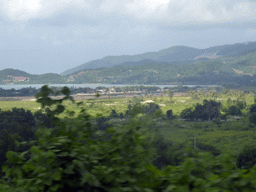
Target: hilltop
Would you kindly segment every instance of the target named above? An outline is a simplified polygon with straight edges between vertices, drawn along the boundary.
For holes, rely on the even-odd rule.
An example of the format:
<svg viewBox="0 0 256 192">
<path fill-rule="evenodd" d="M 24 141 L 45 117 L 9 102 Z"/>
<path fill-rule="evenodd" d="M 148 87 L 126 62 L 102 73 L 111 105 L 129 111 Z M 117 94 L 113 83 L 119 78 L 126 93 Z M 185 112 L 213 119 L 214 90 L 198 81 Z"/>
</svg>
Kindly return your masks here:
<svg viewBox="0 0 256 192">
<path fill-rule="evenodd" d="M 99 83 L 122 84 L 216 84 L 220 85 L 227 84 L 254 85 L 256 81 L 256 42 L 248 42 L 246 43 L 240 43 L 232 45 L 224 45 L 212 47 L 205 49 L 199 49 L 182 46 L 176 46 L 156 52 L 152 52 L 136 55 L 108 56 L 98 60 L 91 61 L 62 73 L 62 75 L 51 73 L 36 75 L 30 74 L 20 70 L 11 69 L 7 69 L 0 71 L 0 84 L 44 84 L 85 83 Z"/>
<path fill-rule="evenodd" d="M 52 73 L 48 73 L 40 75 L 36 75 L 30 74 L 20 70 L 14 69 L 8 68 L 10 69 L 5 69 L 0 71 L 0 84 L 39 84 L 58 83 L 66 83 L 66 78 L 58 74 Z"/>
<path fill-rule="evenodd" d="M 181 84 L 179 83 L 188 84 L 238 84 L 249 85 L 255 83 L 256 63 L 256 49 L 251 49 L 253 46 L 245 47 L 249 44 L 238 44 L 240 45 L 227 46 L 220 52 L 227 55 L 225 56 L 220 56 L 216 51 L 220 47 L 209 48 L 210 51 L 203 53 L 192 60 L 169 62 L 146 59 L 135 62 L 126 62 L 107 68 L 87 69 L 79 71 L 67 76 L 67 81 L 75 83 L 96 83 L 129 84 Z M 243 52 L 240 52 L 243 46 Z"/>
<path fill-rule="evenodd" d="M 224 57 L 230 57 L 238 54 L 242 54 L 256 50 L 256 42 L 247 42 L 245 43 L 239 43 L 231 45 L 226 45 L 216 46 L 204 49 L 200 49 L 184 46 L 175 46 L 155 52 L 149 52 L 141 54 L 131 55 L 111 56 L 107 56 L 101 59 L 90 61 L 78 66 L 65 71 L 60 74 L 63 75 L 69 75 L 73 74 L 82 70 L 92 69 L 107 68 L 119 65 L 124 66 L 129 66 L 136 65 L 140 62 L 145 61 L 149 64 L 150 63 L 166 63 L 178 65 L 196 63 L 200 61 L 204 61 L 212 59 L 216 59 Z"/>
</svg>

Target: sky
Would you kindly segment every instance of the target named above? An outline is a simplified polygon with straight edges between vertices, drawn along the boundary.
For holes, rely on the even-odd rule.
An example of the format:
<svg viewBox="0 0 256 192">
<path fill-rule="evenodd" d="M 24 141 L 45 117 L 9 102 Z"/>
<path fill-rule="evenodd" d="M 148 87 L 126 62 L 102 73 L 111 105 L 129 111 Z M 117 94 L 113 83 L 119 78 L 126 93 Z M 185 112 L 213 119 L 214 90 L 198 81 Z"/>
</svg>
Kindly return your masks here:
<svg viewBox="0 0 256 192">
<path fill-rule="evenodd" d="M 187 46 L 201 49 L 219 45 L 241 43 L 249 41 L 256 41 L 256 0 L 0 0 L 0 70 L 10 68 L 22 70 L 32 74 L 59 73 L 92 60 L 100 59 L 106 56 L 115 55 L 131 55 L 160 50 L 179 45 Z"/>
</svg>

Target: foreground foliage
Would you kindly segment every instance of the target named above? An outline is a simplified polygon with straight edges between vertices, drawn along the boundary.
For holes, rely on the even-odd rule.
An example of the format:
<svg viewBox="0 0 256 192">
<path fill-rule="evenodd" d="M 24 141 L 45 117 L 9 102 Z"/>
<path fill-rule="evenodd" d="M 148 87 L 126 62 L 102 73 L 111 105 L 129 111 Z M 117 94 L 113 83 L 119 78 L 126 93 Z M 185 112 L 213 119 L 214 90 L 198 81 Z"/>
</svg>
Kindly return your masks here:
<svg viewBox="0 0 256 192">
<path fill-rule="evenodd" d="M 2 180 L 0 186 L 2 191 L 32 192 L 57 191 L 98 191 L 143 191 L 147 192 L 154 191 L 174 191 L 179 192 L 194 191 L 255 191 L 256 187 L 256 166 L 250 167 L 250 169 L 237 169 L 236 164 L 236 160 L 232 158 L 228 151 L 216 157 L 209 153 L 199 153 L 191 148 L 192 143 L 188 143 L 186 151 L 180 154 L 183 161 L 179 166 L 167 166 L 160 170 L 153 165 L 154 157 L 155 154 L 148 140 L 139 127 L 134 127 L 130 126 L 118 129 L 111 127 L 106 131 L 99 129 L 91 123 L 89 116 L 84 108 L 82 103 L 77 103 L 81 110 L 77 118 L 73 118 L 73 112 L 65 110 L 65 107 L 61 103 L 65 100 L 72 99 L 69 88 L 64 88 L 60 91 L 66 96 L 63 99 L 53 100 L 48 96 L 53 92 L 45 85 L 39 94 L 37 94 L 37 100 L 43 107 L 47 107 L 46 114 L 54 123 L 54 127 L 45 129 L 43 126 L 37 130 L 37 139 L 32 147 L 27 151 L 20 153 L 9 151 L 6 155 L 8 161 L 4 164 L 3 169 L 5 176 Z M 64 112 L 68 114 L 65 119 L 59 119 L 58 115 Z"/>
</svg>

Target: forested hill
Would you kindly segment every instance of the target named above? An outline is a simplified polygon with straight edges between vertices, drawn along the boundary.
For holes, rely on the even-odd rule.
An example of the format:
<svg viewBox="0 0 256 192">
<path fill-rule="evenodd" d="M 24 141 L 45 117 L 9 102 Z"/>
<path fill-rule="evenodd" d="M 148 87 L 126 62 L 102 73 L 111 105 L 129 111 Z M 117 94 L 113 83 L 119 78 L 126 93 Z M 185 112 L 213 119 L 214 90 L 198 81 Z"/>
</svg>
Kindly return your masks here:
<svg viewBox="0 0 256 192">
<path fill-rule="evenodd" d="M 220 85 L 225 84 L 255 85 L 256 79 L 256 42 L 250 42 L 248 43 L 242 43 L 231 45 L 226 45 L 213 47 L 202 50 L 183 46 L 176 46 L 157 52 L 153 52 L 130 56 L 112 56 L 106 57 L 101 60 L 92 61 L 84 65 L 84 69 L 65 76 L 53 73 L 49 73 L 40 75 L 35 75 L 27 73 L 23 71 L 11 69 L 7 69 L 0 71 L 0 84 L 40 84 L 85 83 L 99 83 L 122 84 L 181 84 L 216 84 Z"/>
<path fill-rule="evenodd" d="M 87 62 L 79 66 L 72 68 L 61 73 L 61 75 L 69 75 L 82 70 L 112 67 L 118 65 L 130 65 L 128 66 L 136 65 L 136 63 L 143 61 L 147 61 L 151 63 L 168 63 L 177 65 L 194 63 L 202 59 L 216 59 L 222 57 L 229 57 L 237 54 L 241 54 L 245 53 L 249 51 L 256 50 L 256 42 L 248 42 L 244 43 L 239 43 L 231 45 L 226 45 L 216 46 L 204 49 L 199 49 L 190 47 L 182 46 L 175 46 L 155 52 L 149 52 L 141 54 L 133 55 L 111 56 L 104 57 L 104 58 Z"/>
<path fill-rule="evenodd" d="M 166 62 L 162 62 L 150 60 L 146 60 L 130 63 L 128 62 L 108 68 L 92 69 L 83 70 L 68 76 L 68 81 L 75 83 L 98 83 L 137 84 L 166 84 L 173 83 L 196 84 L 242 84 L 249 85 L 256 82 L 256 50 L 246 52 L 226 57 L 220 57 L 213 60 L 204 60 L 200 59 L 195 62 L 191 62 L 188 64 L 177 63 L 173 64 Z"/>
<path fill-rule="evenodd" d="M 5 69 L 0 71 L 0 84 L 11 84 L 9 83 L 16 84 L 44 84 L 53 83 L 66 83 L 66 78 L 58 74 L 53 73 L 49 73 L 40 75 L 33 75 L 20 70 L 10 69 Z"/>
</svg>

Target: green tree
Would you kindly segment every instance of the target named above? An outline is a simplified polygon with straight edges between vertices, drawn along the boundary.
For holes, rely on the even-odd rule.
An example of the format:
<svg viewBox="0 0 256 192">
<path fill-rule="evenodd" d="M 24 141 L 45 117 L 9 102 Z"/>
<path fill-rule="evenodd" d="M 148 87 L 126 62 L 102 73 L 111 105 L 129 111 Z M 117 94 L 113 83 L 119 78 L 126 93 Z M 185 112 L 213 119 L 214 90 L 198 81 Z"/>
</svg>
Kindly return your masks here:
<svg viewBox="0 0 256 192">
<path fill-rule="evenodd" d="M 171 89 L 172 88 L 169 88 L 168 93 L 168 95 L 170 99 L 171 102 L 174 94 Z"/>
<path fill-rule="evenodd" d="M 171 120 L 174 119 L 173 112 L 172 110 L 167 110 L 166 115 L 167 119 Z"/>
<path fill-rule="evenodd" d="M 231 115 L 235 115 L 240 116 L 241 114 L 241 110 L 236 106 L 230 106 L 228 110 L 228 114 Z"/>
<path fill-rule="evenodd" d="M 249 117 L 249 121 L 254 124 L 256 125 L 256 112 L 254 112 L 250 114 Z"/>
</svg>

